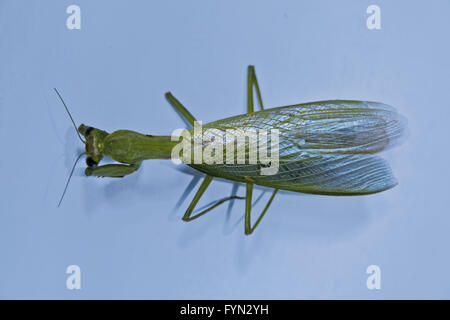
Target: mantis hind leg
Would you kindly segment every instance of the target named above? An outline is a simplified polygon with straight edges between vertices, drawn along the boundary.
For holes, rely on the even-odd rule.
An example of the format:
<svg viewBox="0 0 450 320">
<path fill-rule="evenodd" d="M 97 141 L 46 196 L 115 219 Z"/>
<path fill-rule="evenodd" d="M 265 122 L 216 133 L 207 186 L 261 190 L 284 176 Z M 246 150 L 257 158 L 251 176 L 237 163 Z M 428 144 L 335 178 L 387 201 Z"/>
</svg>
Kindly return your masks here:
<svg viewBox="0 0 450 320">
<path fill-rule="evenodd" d="M 247 113 L 250 114 L 254 112 L 253 88 L 257 89 L 256 90 L 258 100 L 261 110 L 265 109 L 264 108 L 263 105 L 262 98 L 258 82 L 256 75 L 255 68 L 252 64 L 248 66 L 247 87 Z"/>
<path fill-rule="evenodd" d="M 86 168 L 85 172 L 86 176 L 109 177 L 115 177 L 120 178 L 130 174 L 138 170 L 141 164 L 140 162 L 135 164 L 110 164 L 94 167 L 90 167 Z"/>
<path fill-rule="evenodd" d="M 169 92 L 168 91 L 165 95 L 165 96 L 168 101 L 182 116 L 191 126 L 194 126 L 194 121 L 196 121 L 195 117 L 185 108 L 181 102 L 177 99 Z"/>
<path fill-rule="evenodd" d="M 246 186 L 246 196 L 245 217 L 245 233 L 246 235 L 250 235 L 256 228 L 266 213 L 273 200 L 275 196 L 278 191 L 278 189 L 274 189 L 272 195 L 263 211 L 258 218 L 252 228 L 251 223 L 251 205 L 252 201 L 253 183 L 247 183 Z"/>
<path fill-rule="evenodd" d="M 253 183 L 248 182 L 246 185 L 246 195 L 245 218 L 245 234 L 248 235 L 252 233 L 256 228 L 266 213 L 273 200 L 275 196 L 279 189 L 274 189 L 272 195 L 263 211 L 258 218 L 252 228 L 251 225 L 251 207 L 252 203 Z M 262 99 L 262 97 L 255 70 L 254 66 L 250 65 L 248 67 L 247 88 L 248 92 L 247 101 L 247 113 L 250 114 L 254 112 L 254 106 L 253 89 L 256 89 L 257 98 L 262 111 L 264 109 Z"/>
</svg>

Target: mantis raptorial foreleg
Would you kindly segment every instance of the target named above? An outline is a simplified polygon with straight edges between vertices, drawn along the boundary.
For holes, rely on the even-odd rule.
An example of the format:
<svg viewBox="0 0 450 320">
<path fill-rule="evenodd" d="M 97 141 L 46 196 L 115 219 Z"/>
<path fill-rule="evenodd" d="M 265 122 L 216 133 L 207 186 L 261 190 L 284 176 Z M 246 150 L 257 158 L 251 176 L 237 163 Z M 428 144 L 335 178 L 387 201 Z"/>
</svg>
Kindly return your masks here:
<svg viewBox="0 0 450 320">
<path fill-rule="evenodd" d="M 141 164 L 140 162 L 135 164 L 110 164 L 94 167 L 90 167 L 86 168 L 85 173 L 87 176 L 108 177 L 117 177 L 121 178 L 138 170 Z"/>
</svg>

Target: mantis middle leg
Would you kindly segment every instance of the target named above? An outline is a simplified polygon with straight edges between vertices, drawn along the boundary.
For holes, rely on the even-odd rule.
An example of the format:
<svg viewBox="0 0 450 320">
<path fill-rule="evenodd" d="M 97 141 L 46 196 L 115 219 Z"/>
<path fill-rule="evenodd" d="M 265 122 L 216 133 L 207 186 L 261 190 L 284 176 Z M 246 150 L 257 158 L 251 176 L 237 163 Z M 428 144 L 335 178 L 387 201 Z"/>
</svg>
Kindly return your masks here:
<svg viewBox="0 0 450 320">
<path fill-rule="evenodd" d="M 191 221 L 205 214 L 226 201 L 234 199 L 242 199 L 242 197 L 231 196 L 220 201 L 192 217 L 192 214 L 198 202 L 214 178 L 207 174 L 204 179 L 183 217 L 183 221 Z M 265 208 L 255 223 L 253 227 L 251 225 L 251 206 L 253 187 L 253 183 L 246 183 L 246 190 L 245 229 L 245 234 L 251 234 L 256 228 L 264 216 L 279 189 L 275 189 L 270 199 Z M 248 87 L 247 106 L 247 113 L 254 113 L 253 87 L 256 89 L 257 97 L 261 110 L 264 109 L 260 90 L 254 66 L 249 65 L 248 70 L 247 83 Z M 166 93 L 166 97 L 175 109 L 180 112 L 191 125 L 194 125 L 195 118 L 189 112 L 170 92 Z"/>
<path fill-rule="evenodd" d="M 235 196 L 231 196 L 220 200 L 215 203 L 199 213 L 193 216 L 191 216 L 198 202 L 205 191 L 211 182 L 213 178 L 212 176 L 206 175 L 202 183 L 190 204 L 183 217 L 182 220 L 188 222 L 196 219 L 210 211 L 229 200 L 240 199 L 244 199 L 243 197 Z"/>
<path fill-rule="evenodd" d="M 213 177 L 207 174 L 203 180 L 201 185 L 190 204 L 184 215 L 182 219 L 184 221 L 191 221 L 205 214 L 224 202 L 232 199 L 227 198 L 222 200 L 199 213 L 193 216 L 191 216 L 198 202 L 205 191 L 211 182 Z M 166 98 L 173 107 L 182 115 L 185 120 L 193 126 L 196 120 L 194 116 L 185 108 L 181 102 L 177 99 L 168 91 L 165 95 Z"/>
<path fill-rule="evenodd" d="M 194 122 L 196 121 L 195 117 L 185 108 L 181 102 L 177 99 L 169 92 L 168 91 L 165 95 L 166 98 L 169 102 L 183 117 L 191 126 L 194 126 Z"/>
</svg>

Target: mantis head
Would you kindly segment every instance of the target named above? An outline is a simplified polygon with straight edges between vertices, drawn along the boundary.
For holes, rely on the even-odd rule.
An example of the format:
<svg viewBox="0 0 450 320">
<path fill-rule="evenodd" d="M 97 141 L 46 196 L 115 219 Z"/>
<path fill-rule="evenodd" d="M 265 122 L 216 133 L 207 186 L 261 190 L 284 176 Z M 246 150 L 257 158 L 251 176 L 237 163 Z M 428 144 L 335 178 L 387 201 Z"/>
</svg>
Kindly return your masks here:
<svg viewBox="0 0 450 320">
<path fill-rule="evenodd" d="M 102 160 L 103 156 L 102 149 L 103 151 L 103 142 L 106 137 L 108 133 L 102 130 L 92 127 L 87 126 L 82 123 L 77 129 L 79 133 L 85 137 L 85 154 L 87 155 L 86 162 L 87 166 L 90 167 L 96 166 Z"/>
</svg>

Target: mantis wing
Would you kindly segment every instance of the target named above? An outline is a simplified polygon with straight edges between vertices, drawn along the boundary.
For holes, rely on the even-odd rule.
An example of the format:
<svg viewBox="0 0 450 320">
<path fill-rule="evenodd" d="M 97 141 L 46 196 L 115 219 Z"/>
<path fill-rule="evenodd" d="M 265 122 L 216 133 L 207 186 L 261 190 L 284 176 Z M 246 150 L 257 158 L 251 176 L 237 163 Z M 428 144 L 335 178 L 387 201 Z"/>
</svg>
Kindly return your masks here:
<svg viewBox="0 0 450 320">
<path fill-rule="evenodd" d="M 287 163 L 281 163 L 277 174 L 268 176 L 260 176 L 256 178 L 259 184 L 294 191 L 317 194 L 342 195 L 358 195 L 375 193 L 383 191 L 394 187 L 397 183 L 387 162 L 379 156 L 364 154 L 353 154 L 349 155 L 343 154 L 310 154 L 301 157 L 298 161 L 291 161 Z"/>
<path fill-rule="evenodd" d="M 213 166 L 209 165 L 190 165 L 193 167 L 210 175 L 232 180 L 243 182 L 253 181 L 257 185 L 298 192 L 328 195 L 359 195 L 377 193 L 394 187 L 397 183 L 387 162 L 379 156 L 367 154 L 305 154 L 295 160 L 280 163 L 277 174 L 270 175 L 261 175 L 261 165 L 256 164 L 232 165 L 220 164 Z"/>
<path fill-rule="evenodd" d="M 406 126 L 406 120 L 391 107 L 381 103 L 358 101 L 341 101 L 337 100 L 316 102 L 300 105 L 268 109 L 251 114 L 238 116 L 213 122 L 204 126 L 204 130 L 210 129 L 209 134 L 220 135 L 227 130 L 266 130 L 279 129 L 279 171 L 272 175 L 261 175 L 261 164 L 205 165 L 192 165 L 197 169 L 212 175 L 239 181 L 244 181 L 249 178 L 256 184 L 276 188 L 307 193 L 343 195 L 354 195 L 375 193 L 388 189 L 396 185 L 396 181 L 387 162 L 374 154 L 397 144 L 402 140 Z M 250 146 L 246 141 L 248 151 Z"/>
<path fill-rule="evenodd" d="M 406 119 L 395 111 L 393 107 L 377 102 L 355 101 L 336 100 L 332 101 L 322 101 L 290 106 L 268 109 L 248 115 L 241 115 L 205 124 L 204 129 L 213 128 L 223 131 L 241 129 L 245 130 L 252 129 L 259 130 L 263 129 L 267 130 L 278 129 L 280 138 L 280 157 L 287 156 L 293 153 L 306 150 L 337 153 L 375 153 L 396 145 L 403 140 L 406 124 Z"/>
</svg>

